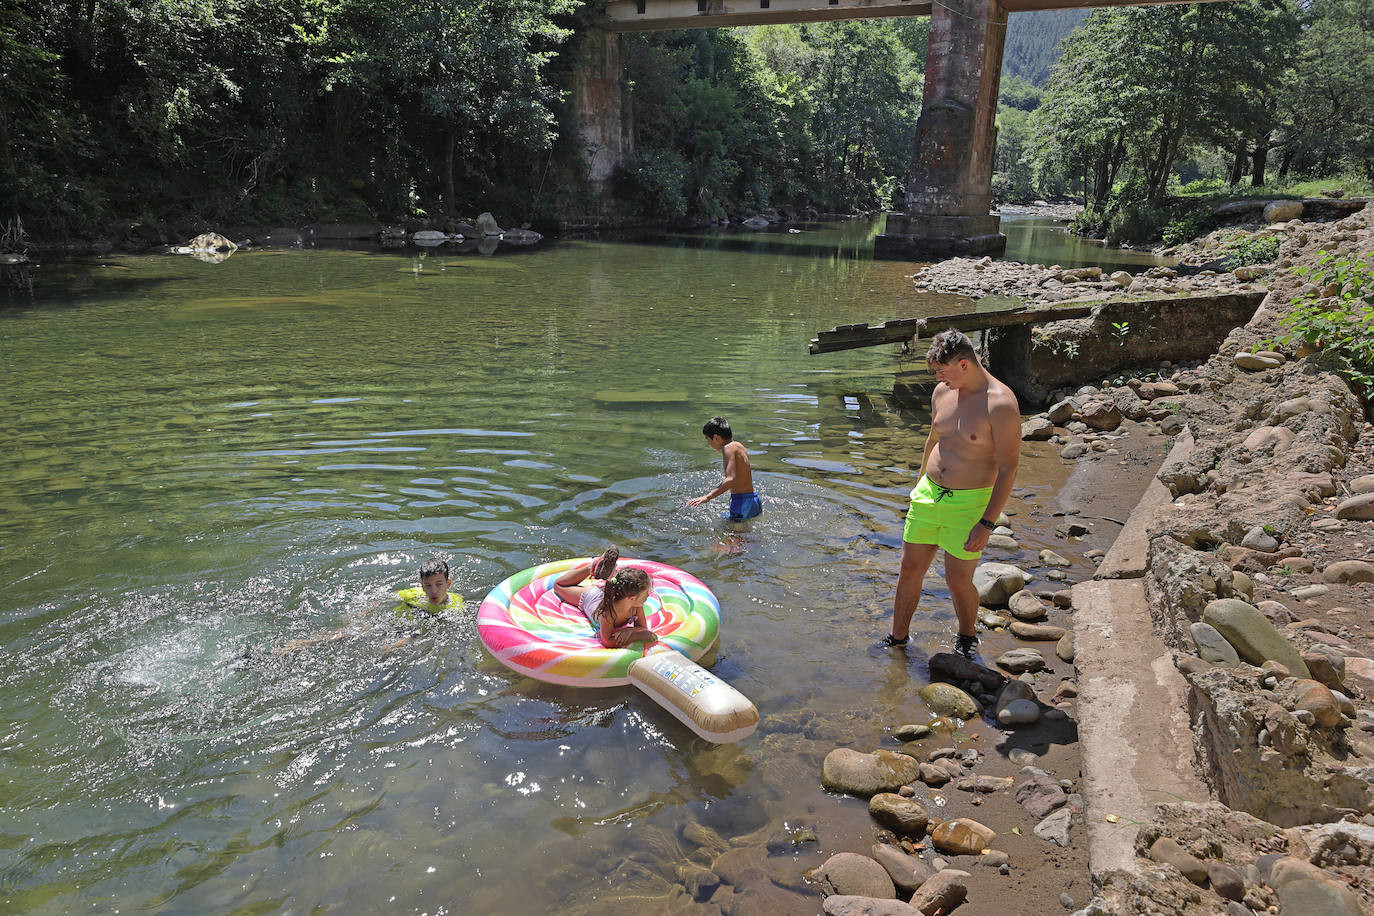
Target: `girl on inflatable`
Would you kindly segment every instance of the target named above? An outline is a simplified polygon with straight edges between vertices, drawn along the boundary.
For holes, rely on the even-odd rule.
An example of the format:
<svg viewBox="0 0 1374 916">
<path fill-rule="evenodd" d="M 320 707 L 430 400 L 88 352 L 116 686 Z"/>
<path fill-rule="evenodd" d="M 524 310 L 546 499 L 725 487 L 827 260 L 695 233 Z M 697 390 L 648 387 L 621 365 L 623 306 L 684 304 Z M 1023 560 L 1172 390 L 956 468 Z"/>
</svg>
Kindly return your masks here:
<svg viewBox="0 0 1374 916">
<path fill-rule="evenodd" d="M 562 601 L 577 607 L 598 632 L 600 643 L 607 648 L 624 648 L 635 642 L 654 643 L 659 637 L 646 625 L 645 605 L 650 593 L 651 583 L 649 575 L 643 570 L 636 567 L 617 568 L 619 549 L 612 544 L 596 560 L 575 566 L 555 580 L 554 591 Z"/>
</svg>

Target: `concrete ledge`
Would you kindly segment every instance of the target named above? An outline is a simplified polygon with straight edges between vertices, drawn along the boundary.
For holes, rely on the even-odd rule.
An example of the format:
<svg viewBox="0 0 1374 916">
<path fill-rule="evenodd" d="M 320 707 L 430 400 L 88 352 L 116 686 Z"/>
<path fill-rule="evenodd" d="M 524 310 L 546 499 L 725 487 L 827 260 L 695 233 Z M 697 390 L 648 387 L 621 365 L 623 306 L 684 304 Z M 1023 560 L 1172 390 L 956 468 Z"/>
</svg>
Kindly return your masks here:
<svg viewBox="0 0 1374 916">
<path fill-rule="evenodd" d="M 1151 479 L 1140 501 L 1130 515 L 1124 527 L 1112 545 L 1095 575 L 1094 579 L 1141 579 L 1149 569 L 1149 547 L 1148 528 L 1162 509 L 1172 503 L 1172 493 L 1156 478 Z M 1177 438 L 1164 462 L 1183 461 L 1196 445 L 1190 429 L 1186 428 Z"/>
<path fill-rule="evenodd" d="M 1188 687 L 1163 643 L 1154 632 L 1142 580 L 1087 581 L 1073 586 L 1075 658 L 1079 693 L 1077 705 L 1090 870 L 1095 877 L 1113 869 L 1139 874 L 1133 845 L 1140 825 L 1150 820 L 1156 803 L 1168 801 L 1207 802 L 1211 797 L 1193 767 L 1194 747 L 1186 705 Z"/>
</svg>

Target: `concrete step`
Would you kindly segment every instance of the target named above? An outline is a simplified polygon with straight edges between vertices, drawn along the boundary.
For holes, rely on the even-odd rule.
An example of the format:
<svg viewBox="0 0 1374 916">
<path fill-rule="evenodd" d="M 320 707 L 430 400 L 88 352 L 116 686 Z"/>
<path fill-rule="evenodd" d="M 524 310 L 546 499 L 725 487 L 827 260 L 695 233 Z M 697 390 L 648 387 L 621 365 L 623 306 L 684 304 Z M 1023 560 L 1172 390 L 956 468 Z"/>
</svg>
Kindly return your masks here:
<svg viewBox="0 0 1374 916">
<path fill-rule="evenodd" d="M 1151 820 L 1155 803 L 1169 801 L 1208 802 L 1210 793 L 1194 769 L 1195 753 L 1187 709 L 1187 685 L 1163 643 L 1154 632 L 1142 578 L 1088 581 L 1073 586 L 1075 661 L 1078 673 L 1077 717 L 1082 758 L 1082 786 L 1091 870 L 1095 877 L 1117 869 L 1138 874 L 1133 844 L 1140 825 Z"/>
</svg>

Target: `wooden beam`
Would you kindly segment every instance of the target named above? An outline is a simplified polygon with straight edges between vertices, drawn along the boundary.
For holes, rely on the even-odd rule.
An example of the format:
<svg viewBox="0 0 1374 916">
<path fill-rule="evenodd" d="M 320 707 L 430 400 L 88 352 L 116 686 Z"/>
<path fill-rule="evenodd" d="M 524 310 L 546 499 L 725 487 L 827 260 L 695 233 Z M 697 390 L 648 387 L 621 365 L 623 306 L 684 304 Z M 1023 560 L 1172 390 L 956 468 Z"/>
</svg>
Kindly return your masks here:
<svg viewBox="0 0 1374 916">
<path fill-rule="evenodd" d="M 932 327 L 936 333 L 950 328 L 966 331 L 1088 317 L 1101 302 L 1058 307 L 1024 308 L 992 312 L 973 312 L 927 317 L 890 320 L 877 327 L 861 324 L 843 325 L 829 331 L 822 331 L 810 342 L 809 353 L 816 354 L 901 342 L 911 338 L 928 336 Z"/>
</svg>

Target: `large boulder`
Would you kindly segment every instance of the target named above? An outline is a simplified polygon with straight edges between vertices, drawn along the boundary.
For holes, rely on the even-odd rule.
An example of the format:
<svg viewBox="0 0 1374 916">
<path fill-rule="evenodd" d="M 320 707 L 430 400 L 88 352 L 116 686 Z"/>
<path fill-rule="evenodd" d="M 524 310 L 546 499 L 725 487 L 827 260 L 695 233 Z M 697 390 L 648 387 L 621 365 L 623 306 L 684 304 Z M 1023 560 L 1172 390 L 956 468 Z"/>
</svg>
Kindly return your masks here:
<svg viewBox="0 0 1374 916">
<path fill-rule="evenodd" d="M 869 754 L 846 748 L 836 748 L 825 757 L 822 770 L 822 784 L 826 789 L 866 798 L 882 792 L 895 792 L 903 785 L 915 779 L 919 770 L 919 764 L 913 757 L 881 749 Z"/>
<path fill-rule="evenodd" d="M 977 718 L 981 711 L 977 702 L 965 692 L 950 684 L 937 682 L 924 686 L 918 691 L 919 695 L 934 714 L 967 720 Z"/>
<path fill-rule="evenodd" d="M 477 217 L 476 227 L 482 236 L 500 236 L 503 232 L 493 215 L 489 212 L 484 212 Z"/>
<path fill-rule="evenodd" d="M 1010 564 L 994 563 L 983 563 L 976 568 L 973 577 L 973 583 L 978 592 L 980 605 L 991 607 L 1006 607 L 1011 596 L 1025 587 L 1027 575 L 1024 571 Z"/>
<path fill-rule="evenodd" d="M 895 886 L 883 866 L 869 857 L 854 853 L 842 852 L 833 856 L 811 875 L 825 895 L 847 895 L 893 899 L 896 895 Z"/>
<path fill-rule="evenodd" d="M 1240 657 L 1257 666 L 1271 660 L 1278 662 L 1296 677 L 1309 678 L 1310 674 L 1299 653 L 1257 608 L 1241 600 L 1228 598 L 1211 601 L 1204 609 L 1203 621 L 1217 630 L 1236 650 Z"/>
<path fill-rule="evenodd" d="M 1304 205 L 1301 200 L 1274 200 L 1265 205 L 1263 212 L 1263 218 L 1266 223 L 1284 222 L 1298 218 L 1302 215 Z"/>
<path fill-rule="evenodd" d="M 869 813 L 878 822 L 900 834 L 918 836 L 924 833 L 928 820 L 928 814 L 920 802 L 894 793 L 879 793 L 871 797 L 869 804 Z"/>
</svg>

